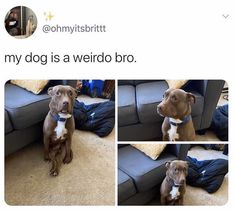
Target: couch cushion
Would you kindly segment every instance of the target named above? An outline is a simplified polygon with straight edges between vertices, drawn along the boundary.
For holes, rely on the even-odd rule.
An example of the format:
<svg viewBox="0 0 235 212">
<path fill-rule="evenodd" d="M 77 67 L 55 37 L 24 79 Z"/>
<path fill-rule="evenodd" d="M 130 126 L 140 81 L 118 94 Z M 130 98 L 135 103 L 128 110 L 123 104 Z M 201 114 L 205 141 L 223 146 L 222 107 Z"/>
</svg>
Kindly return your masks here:
<svg viewBox="0 0 235 212">
<path fill-rule="evenodd" d="M 126 174 L 122 171 L 120 170 L 118 170 L 118 201 L 119 203 L 124 201 L 128 199 L 129 197 L 133 196 L 136 192 L 136 190 L 132 179 Z"/>
<path fill-rule="evenodd" d="M 5 109 L 5 134 L 6 134 L 12 131 L 13 129 L 11 122 L 8 115 L 7 111 Z"/>
<path fill-rule="evenodd" d="M 165 164 L 167 161 L 176 159 L 176 156 L 166 152 L 162 153 L 160 157 L 156 160 L 151 159 L 143 153 L 133 147 L 131 145 L 121 148 L 118 149 L 118 168 L 124 172 L 128 175 L 133 179 L 135 184 L 138 191 L 146 191 L 159 184 L 160 184 L 165 176 Z"/>
<path fill-rule="evenodd" d="M 23 129 L 33 125 L 41 121 L 43 121 L 49 109 L 48 104 L 49 106 L 50 97 L 46 94 L 36 95 L 17 86 L 9 83 L 8 82 L 5 86 L 5 108 L 8 112 L 8 114 L 12 122 L 14 129 Z"/>
<path fill-rule="evenodd" d="M 49 82 L 49 80 L 11 80 L 11 83 L 16 85 L 29 91 L 34 93 L 35 94 L 39 94 L 45 87 Z"/>
<path fill-rule="evenodd" d="M 166 81 L 159 81 L 155 82 L 143 83 L 136 86 L 136 92 L 137 106 L 139 119 L 141 123 L 151 123 L 160 121 L 163 119 L 157 112 L 157 106 L 162 100 L 164 92 L 168 89 L 168 85 L 167 85 Z"/>
<path fill-rule="evenodd" d="M 119 126 L 123 126 L 137 123 L 138 121 L 138 119 L 136 109 L 136 102 L 135 87 L 131 85 L 120 85 L 122 86 L 118 86 L 118 122 Z"/>
<path fill-rule="evenodd" d="M 134 147 L 137 149 L 142 152 L 149 157 L 154 160 L 156 160 L 158 158 L 165 148 L 167 144 L 160 144 L 157 142 L 153 143 L 135 143 L 130 145 Z"/>
</svg>

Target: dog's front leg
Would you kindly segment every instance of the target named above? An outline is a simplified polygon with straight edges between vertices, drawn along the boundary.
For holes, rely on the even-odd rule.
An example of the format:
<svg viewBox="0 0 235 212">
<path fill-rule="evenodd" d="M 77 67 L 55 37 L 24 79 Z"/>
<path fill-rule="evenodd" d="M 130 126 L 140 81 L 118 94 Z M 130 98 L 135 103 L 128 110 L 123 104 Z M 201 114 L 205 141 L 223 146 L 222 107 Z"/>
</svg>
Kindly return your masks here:
<svg viewBox="0 0 235 212">
<path fill-rule="evenodd" d="M 49 150 L 50 138 L 46 135 L 44 135 L 44 159 L 45 161 L 49 161 L 50 159 L 49 154 Z"/>
<path fill-rule="evenodd" d="M 63 161 L 65 163 L 70 163 L 72 161 L 73 155 L 71 148 L 71 144 L 72 136 L 68 136 L 67 140 L 66 141 L 65 148 L 66 152 L 65 157 Z"/>
<path fill-rule="evenodd" d="M 163 134 L 162 140 L 165 141 L 169 141 L 169 137 L 168 134 Z"/>
<path fill-rule="evenodd" d="M 161 205 L 166 205 L 166 197 L 161 195 L 161 199 L 160 202 L 161 200 Z"/>
</svg>

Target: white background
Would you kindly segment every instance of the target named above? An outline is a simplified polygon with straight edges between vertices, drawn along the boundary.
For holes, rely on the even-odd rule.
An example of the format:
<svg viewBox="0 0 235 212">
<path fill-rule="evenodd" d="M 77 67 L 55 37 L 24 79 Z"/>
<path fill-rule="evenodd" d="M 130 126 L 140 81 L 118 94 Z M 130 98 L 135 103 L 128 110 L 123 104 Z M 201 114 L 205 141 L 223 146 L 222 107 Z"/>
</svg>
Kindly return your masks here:
<svg viewBox="0 0 235 212">
<path fill-rule="evenodd" d="M 30 207 L 9 207 L 4 201 L 4 133 L 4 82 L 10 79 L 80 79 L 85 78 L 94 79 L 98 78 L 123 79 L 223 79 L 228 82 L 230 91 L 230 108 L 234 108 L 234 96 L 235 86 L 234 82 L 235 28 L 235 9 L 234 0 L 145 0 L 141 1 L 121 0 L 116 1 L 106 0 L 67 1 L 49 0 L 31 1 L 21 0 L 1 1 L 0 16 L 0 59 L 1 113 L 1 174 L 0 186 L 2 190 L 0 194 L 0 203 L 6 210 L 32 210 Z M 121 53 L 130 53 L 135 55 L 137 62 L 129 64 L 50 64 L 43 66 L 39 64 L 4 64 L 4 54 L 25 54 L 31 51 L 38 54 L 48 54 L 52 51 L 62 55 L 68 53 L 72 54 L 97 53 L 104 52 L 112 54 L 117 51 Z M 38 27 L 34 35 L 27 39 L 19 40 L 9 36 L 4 27 L 4 19 L 8 10 L 19 5 L 27 6 L 36 13 L 38 21 Z M 66 33 L 46 34 L 42 33 L 42 26 L 47 23 L 52 24 L 70 25 L 79 24 L 104 24 L 108 28 L 106 33 L 75 34 L 71 35 Z M 234 196 L 231 191 L 235 186 L 234 180 L 229 180 L 229 201 L 227 205 L 220 207 L 190 207 L 190 210 L 230 210 L 235 205 Z M 120 211 L 135 210 L 139 211 L 146 210 L 167 210 L 160 207 L 119 207 L 83 207 L 78 210 L 97 210 L 102 211 L 111 209 Z M 230 110 L 230 162 L 234 161 L 234 144 L 235 137 L 232 133 L 234 126 L 234 110 Z M 46 22 L 43 13 L 51 11 L 54 16 L 51 22 Z M 235 179 L 234 173 L 235 169 L 230 163 L 229 179 Z M 175 207 L 173 211 L 179 211 L 189 210 L 189 207 Z M 227 19 L 223 18 L 222 14 L 230 14 Z M 33 210 L 41 210 L 42 208 L 35 207 Z M 76 210 L 79 208 L 71 207 L 70 209 Z M 61 211 L 66 208 L 59 207 Z"/>
</svg>

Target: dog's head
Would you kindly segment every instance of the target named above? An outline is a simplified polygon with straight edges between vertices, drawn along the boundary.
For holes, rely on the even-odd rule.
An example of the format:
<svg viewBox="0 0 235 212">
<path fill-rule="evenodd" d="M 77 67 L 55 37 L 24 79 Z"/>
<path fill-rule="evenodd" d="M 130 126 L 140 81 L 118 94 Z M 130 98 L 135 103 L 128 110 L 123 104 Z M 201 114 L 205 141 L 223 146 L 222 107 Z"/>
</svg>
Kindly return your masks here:
<svg viewBox="0 0 235 212">
<path fill-rule="evenodd" d="M 194 104 L 196 99 L 195 96 L 191 93 L 183 91 L 185 90 L 179 89 L 173 89 L 171 88 L 166 91 L 163 97 L 163 98 L 162 102 L 158 105 L 157 110 L 157 111 L 161 116 L 168 117 L 176 119 L 182 119 L 186 116 L 191 114 L 191 105 L 193 102 Z"/>
<path fill-rule="evenodd" d="M 166 172 L 166 176 L 173 180 L 174 184 L 174 185 L 179 186 L 184 185 L 186 182 L 186 177 L 188 174 L 188 163 L 185 161 L 179 160 L 175 160 L 173 161 L 167 162 L 166 165 L 167 170 Z"/>
<path fill-rule="evenodd" d="M 73 110 L 74 102 L 77 95 L 76 91 L 73 87 L 69 86 L 57 85 L 58 86 L 51 87 L 48 89 L 48 93 L 51 97 L 51 100 L 49 106 L 51 111 L 55 112 L 56 113 L 72 114 Z"/>
</svg>

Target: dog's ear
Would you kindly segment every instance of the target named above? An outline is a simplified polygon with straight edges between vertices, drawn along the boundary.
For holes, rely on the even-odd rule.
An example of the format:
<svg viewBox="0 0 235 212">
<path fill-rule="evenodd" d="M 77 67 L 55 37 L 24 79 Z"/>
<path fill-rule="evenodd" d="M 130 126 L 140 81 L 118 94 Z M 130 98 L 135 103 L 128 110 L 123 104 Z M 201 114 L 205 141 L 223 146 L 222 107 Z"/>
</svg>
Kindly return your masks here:
<svg viewBox="0 0 235 212">
<path fill-rule="evenodd" d="M 78 95 L 78 91 L 74 88 L 70 86 L 70 90 L 72 91 L 72 95 L 73 99 L 76 99 Z"/>
<path fill-rule="evenodd" d="M 188 168 L 189 164 L 189 162 L 187 161 L 183 161 L 185 165 L 186 168 Z"/>
<path fill-rule="evenodd" d="M 171 88 L 168 88 L 165 92 L 163 96 L 163 98 L 168 96 L 171 91 L 175 89 Z"/>
<path fill-rule="evenodd" d="M 170 167 L 171 161 L 169 161 L 165 163 L 165 167 L 168 169 Z"/>
<path fill-rule="evenodd" d="M 49 87 L 47 93 L 49 94 L 47 95 L 53 96 L 54 94 L 53 88 L 55 87 Z"/>
<path fill-rule="evenodd" d="M 184 161 L 185 163 L 186 172 L 186 176 L 188 176 L 188 175 L 189 162 L 188 161 Z"/>
<path fill-rule="evenodd" d="M 77 89 L 75 89 L 73 88 L 74 95 L 74 99 L 76 99 L 78 95 L 78 93 Z"/>
<path fill-rule="evenodd" d="M 189 92 L 187 94 L 186 92 L 186 97 L 189 103 L 190 101 L 191 104 L 196 102 L 196 98 L 195 95 Z"/>
</svg>

